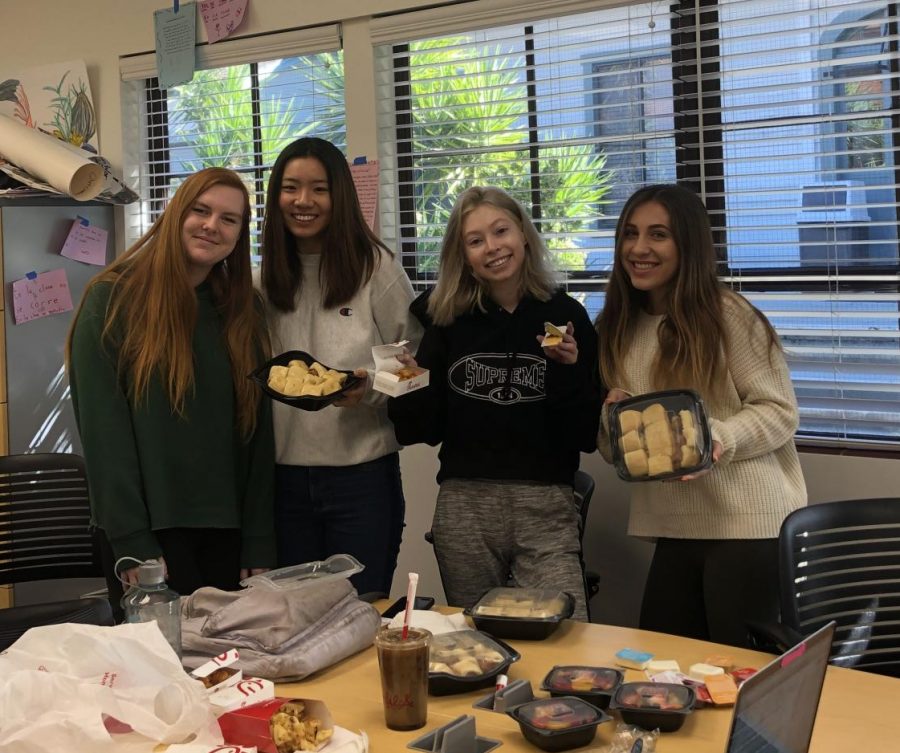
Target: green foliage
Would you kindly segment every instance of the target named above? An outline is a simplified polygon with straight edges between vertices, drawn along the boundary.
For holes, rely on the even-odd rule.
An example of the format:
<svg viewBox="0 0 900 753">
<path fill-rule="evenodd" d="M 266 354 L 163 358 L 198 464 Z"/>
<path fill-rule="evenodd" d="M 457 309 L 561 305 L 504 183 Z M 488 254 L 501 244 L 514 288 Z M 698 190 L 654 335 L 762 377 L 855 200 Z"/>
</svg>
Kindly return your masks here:
<svg viewBox="0 0 900 753">
<path fill-rule="evenodd" d="M 469 186 L 491 184 L 507 189 L 527 206 L 532 206 L 533 174 L 539 182 L 541 230 L 550 248 L 558 251 L 558 263 L 564 268 L 583 268 L 583 254 L 570 250 L 572 236 L 590 229 L 600 215 L 613 174 L 605 168 L 607 158 L 590 144 L 582 143 L 557 132 L 552 141 L 538 141 L 536 150 L 529 142 L 528 97 L 524 55 L 516 58 L 500 47 L 478 50 L 463 37 L 424 41 L 410 45 L 412 139 L 413 143 L 417 236 L 421 271 L 432 271 L 437 265 L 441 237 L 456 195 Z"/>
<path fill-rule="evenodd" d="M 253 139 L 258 138 L 262 164 L 269 167 L 285 146 L 297 138 L 313 133 L 332 140 L 341 140 L 343 132 L 343 67 L 338 52 L 295 58 L 297 67 L 325 67 L 327 74 L 316 79 L 316 102 L 322 101 L 312 116 L 295 111 L 295 97 L 283 99 L 276 96 L 262 97 L 259 106 L 259 132 L 254 131 L 254 120 L 250 65 L 242 65 L 196 72 L 192 82 L 170 90 L 170 138 L 172 147 L 187 146 L 195 156 L 184 160 L 183 165 L 190 172 L 215 165 L 235 169 L 252 168 L 259 164 L 253 157 L 258 148 Z M 259 91 L 265 93 L 267 83 L 273 83 L 278 71 L 274 68 L 270 73 L 258 73 Z"/>
</svg>

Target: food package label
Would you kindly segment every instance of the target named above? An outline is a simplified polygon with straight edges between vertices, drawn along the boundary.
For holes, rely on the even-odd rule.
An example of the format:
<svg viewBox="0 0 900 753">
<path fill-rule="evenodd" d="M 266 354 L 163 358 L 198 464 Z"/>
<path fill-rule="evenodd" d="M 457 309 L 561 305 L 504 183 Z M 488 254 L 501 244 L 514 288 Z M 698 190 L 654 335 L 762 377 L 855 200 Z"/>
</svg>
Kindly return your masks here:
<svg viewBox="0 0 900 753">
<path fill-rule="evenodd" d="M 215 713 L 219 714 L 241 708 L 275 698 L 275 687 L 273 682 L 260 678 L 244 678 L 234 685 L 215 693 L 211 695 L 210 702 L 214 708 Z"/>
<path fill-rule="evenodd" d="M 395 357 L 406 352 L 405 346 L 409 341 L 400 342 L 372 347 L 373 359 L 375 363 L 375 376 L 373 382 L 373 389 L 393 397 L 397 397 L 410 392 L 426 387 L 429 383 L 429 371 L 420 367 L 404 367 Z"/>
</svg>

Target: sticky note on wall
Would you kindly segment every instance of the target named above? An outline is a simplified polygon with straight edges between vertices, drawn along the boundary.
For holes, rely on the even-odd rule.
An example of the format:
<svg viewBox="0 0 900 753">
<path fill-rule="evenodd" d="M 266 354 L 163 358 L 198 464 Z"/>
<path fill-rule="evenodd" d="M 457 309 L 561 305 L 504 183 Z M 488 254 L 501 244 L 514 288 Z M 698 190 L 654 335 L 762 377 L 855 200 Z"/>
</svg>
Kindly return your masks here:
<svg viewBox="0 0 900 753">
<path fill-rule="evenodd" d="M 61 269 L 38 274 L 31 273 L 25 278 L 12 282 L 14 317 L 16 325 L 39 318 L 72 310 L 73 306 L 67 278 L 65 271 Z"/>
<path fill-rule="evenodd" d="M 108 233 L 105 229 L 88 223 L 87 220 L 77 219 L 73 224 L 59 254 L 68 258 L 88 264 L 104 266 L 106 262 L 107 241 Z"/>
</svg>

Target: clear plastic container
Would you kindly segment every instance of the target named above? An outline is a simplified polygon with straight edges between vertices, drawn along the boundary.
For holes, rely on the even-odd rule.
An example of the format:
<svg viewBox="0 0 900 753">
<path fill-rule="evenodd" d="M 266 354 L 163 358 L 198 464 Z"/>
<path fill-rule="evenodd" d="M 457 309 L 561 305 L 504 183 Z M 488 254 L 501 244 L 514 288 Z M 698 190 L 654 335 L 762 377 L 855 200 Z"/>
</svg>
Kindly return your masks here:
<svg viewBox="0 0 900 753">
<path fill-rule="evenodd" d="M 557 665 L 552 668 L 541 684 L 541 689 L 548 691 L 554 696 L 573 696 L 585 701 L 601 709 L 608 708 L 613 693 L 623 680 L 623 673 L 617 669 L 579 665 Z"/>
<path fill-rule="evenodd" d="M 650 730 L 658 728 L 661 732 L 676 731 L 682 726 L 687 715 L 693 710 L 695 703 L 695 691 L 690 687 L 678 684 L 643 682 L 633 682 L 620 685 L 615 691 L 610 706 L 618 710 L 624 722 Z"/>
<path fill-rule="evenodd" d="M 353 555 L 343 554 L 337 554 L 329 557 L 325 560 L 306 563 L 268 571 L 262 574 L 251 576 L 241 581 L 241 586 L 249 588 L 254 587 L 266 588 L 272 590 L 287 590 L 304 587 L 312 583 L 341 578 L 347 578 L 363 570 L 364 566 Z"/>
<path fill-rule="evenodd" d="M 476 628 L 500 637 L 515 639 L 543 639 L 553 632 L 562 620 L 571 616 L 574 609 L 574 599 L 565 592 L 542 589 L 499 587 L 490 590 L 467 612 L 472 618 Z"/>
<path fill-rule="evenodd" d="M 128 623 L 156 622 L 161 632 L 181 660 L 182 654 L 180 595 L 165 585 L 163 564 L 155 560 L 148 560 L 138 567 L 138 585 L 131 587 L 123 597 L 121 603 Z"/>
<path fill-rule="evenodd" d="M 496 676 L 507 669 L 510 664 L 520 658 L 520 654 L 501 641 L 476 630 L 462 630 L 433 636 L 429 664 L 429 692 L 433 695 L 442 695 L 463 692 L 493 685 Z"/>
<path fill-rule="evenodd" d="M 592 705 L 574 697 L 559 697 L 539 699 L 513 708 L 509 713 L 519 724 L 523 736 L 530 742 L 543 750 L 552 751 L 561 751 L 588 745 L 595 738 L 597 725 L 612 718 Z"/>
<path fill-rule="evenodd" d="M 607 416 L 614 464 L 619 477 L 629 482 L 658 481 L 679 477 L 712 467 L 712 442 L 710 428 L 703 401 L 697 393 L 691 390 L 666 390 L 632 397 L 612 405 Z"/>
</svg>

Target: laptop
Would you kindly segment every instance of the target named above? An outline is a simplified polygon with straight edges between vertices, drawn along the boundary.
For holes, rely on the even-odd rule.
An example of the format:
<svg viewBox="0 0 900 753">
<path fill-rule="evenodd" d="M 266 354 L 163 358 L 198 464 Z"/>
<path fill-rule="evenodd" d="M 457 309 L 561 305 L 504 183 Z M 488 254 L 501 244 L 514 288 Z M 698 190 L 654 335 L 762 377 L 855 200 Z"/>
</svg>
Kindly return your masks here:
<svg viewBox="0 0 900 753">
<path fill-rule="evenodd" d="M 774 660 L 745 681 L 740 687 L 735 705 L 725 753 L 808 753 L 836 623 L 832 621 Z"/>
</svg>

